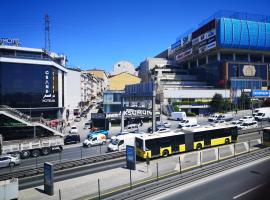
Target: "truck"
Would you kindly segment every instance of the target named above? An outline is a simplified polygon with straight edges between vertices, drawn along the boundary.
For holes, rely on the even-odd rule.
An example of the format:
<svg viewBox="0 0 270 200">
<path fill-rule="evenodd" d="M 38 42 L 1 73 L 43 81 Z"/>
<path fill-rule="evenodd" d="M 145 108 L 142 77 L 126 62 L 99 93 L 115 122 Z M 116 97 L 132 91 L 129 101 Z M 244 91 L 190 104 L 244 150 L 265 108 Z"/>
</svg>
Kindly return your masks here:
<svg viewBox="0 0 270 200">
<path fill-rule="evenodd" d="M 63 135 L 57 135 L 45 137 L 38 138 L 34 138 L 14 140 L 5 141 L 2 136 L 1 134 L 0 136 L 0 154 L 14 154 L 18 155 L 19 154 L 22 159 L 25 159 L 31 157 L 37 157 L 41 155 L 47 155 L 54 151 L 59 150 L 57 151 L 62 151 L 64 143 L 64 139 Z"/>
<path fill-rule="evenodd" d="M 126 146 L 129 145 L 134 146 L 135 140 L 135 136 L 139 134 L 135 134 L 129 133 L 131 134 L 120 135 L 111 140 L 109 145 L 108 146 L 107 150 L 108 152 L 115 151 L 121 151 L 126 150 Z"/>
<path fill-rule="evenodd" d="M 180 127 L 178 128 L 181 128 L 192 125 L 197 125 L 197 119 L 195 118 L 187 118 L 183 119 L 182 121 L 180 121 L 178 126 Z"/>
<path fill-rule="evenodd" d="M 184 112 L 172 112 L 170 118 L 169 119 L 173 120 L 177 120 L 178 121 L 182 120 L 186 118 L 186 113 Z"/>
<path fill-rule="evenodd" d="M 259 111 L 255 116 L 255 118 L 254 116 L 255 120 L 259 121 L 268 120 L 270 117 L 270 109 L 268 108 L 269 109 L 264 109 Z"/>
</svg>

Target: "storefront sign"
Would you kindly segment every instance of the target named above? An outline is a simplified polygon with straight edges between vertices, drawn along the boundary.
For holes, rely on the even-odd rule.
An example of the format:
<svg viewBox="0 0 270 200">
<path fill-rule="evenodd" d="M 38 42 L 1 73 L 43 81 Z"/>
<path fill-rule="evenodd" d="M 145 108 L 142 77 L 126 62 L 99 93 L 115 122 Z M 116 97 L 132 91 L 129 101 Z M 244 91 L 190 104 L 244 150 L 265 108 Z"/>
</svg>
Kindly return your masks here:
<svg viewBox="0 0 270 200">
<path fill-rule="evenodd" d="M 269 97 L 269 90 L 253 90 L 252 93 L 252 97 Z"/>
<path fill-rule="evenodd" d="M 7 38 L 0 38 L 0 45 L 13 46 L 20 46 L 20 44 L 19 39 Z"/>
<path fill-rule="evenodd" d="M 243 70 L 243 71 L 244 76 L 247 76 L 252 77 L 256 75 L 256 70 L 254 65 L 244 65 Z"/>
</svg>

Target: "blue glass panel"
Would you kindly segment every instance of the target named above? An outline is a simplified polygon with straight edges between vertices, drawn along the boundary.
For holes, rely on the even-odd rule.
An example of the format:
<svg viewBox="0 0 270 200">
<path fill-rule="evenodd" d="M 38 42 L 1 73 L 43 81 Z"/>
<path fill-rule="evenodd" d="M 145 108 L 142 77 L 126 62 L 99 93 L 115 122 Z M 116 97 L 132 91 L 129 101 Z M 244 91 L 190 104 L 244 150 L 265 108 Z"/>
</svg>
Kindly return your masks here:
<svg viewBox="0 0 270 200">
<path fill-rule="evenodd" d="M 241 35 L 240 47 L 243 48 L 249 48 L 249 32 L 248 28 L 247 23 L 246 21 L 241 21 L 242 26 Z"/>
<path fill-rule="evenodd" d="M 257 48 L 258 38 L 258 26 L 257 22 L 248 21 L 247 24 L 248 24 L 249 34 L 250 44 L 250 48 Z"/>
<path fill-rule="evenodd" d="M 219 46 L 223 46 L 224 42 L 224 38 L 225 32 L 224 26 L 225 22 L 224 24 L 224 19 L 222 19 L 224 18 L 220 19 L 218 28 L 217 33 L 217 38 L 218 44 Z"/>
<path fill-rule="evenodd" d="M 237 47 L 235 48 L 239 47 L 240 40 L 241 36 L 241 22 L 238 20 L 232 19 L 233 27 L 233 47 Z"/>
<path fill-rule="evenodd" d="M 265 39 L 266 34 L 265 23 L 258 22 L 259 29 L 258 44 L 258 48 L 265 48 L 265 41 L 266 37 Z"/>
<path fill-rule="evenodd" d="M 227 46 L 231 46 L 232 42 L 232 23 L 231 19 L 224 19 L 225 25 L 225 31 L 226 29 L 225 34 L 225 38 L 224 42 L 226 45 Z"/>
<path fill-rule="evenodd" d="M 270 23 L 266 23 L 266 46 L 264 46 L 268 49 L 270 49 Z"/>
</svg>

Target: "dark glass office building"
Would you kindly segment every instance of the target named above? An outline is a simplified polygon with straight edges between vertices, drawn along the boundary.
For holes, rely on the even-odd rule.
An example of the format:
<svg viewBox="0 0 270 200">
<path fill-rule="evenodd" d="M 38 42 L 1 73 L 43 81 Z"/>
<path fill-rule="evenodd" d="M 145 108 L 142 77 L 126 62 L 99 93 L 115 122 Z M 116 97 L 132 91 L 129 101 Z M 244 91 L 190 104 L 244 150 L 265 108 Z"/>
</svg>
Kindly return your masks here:
<svg viewBox="0 0 270 200">
<path fill-rule="evenodd" d="M 63 66 L 52 58 L 45 52 L 39 49 L 21 48 L 23 47 L 10 48 L 6 46 L 2 47 L 0 45 L 0 105 L 5 105 L 19 110 L 33 117 L 38 117 L 43 115 L 43 117 L 52 119 L 61 117 L 64 110 L 64 94 L 65 90 L 64 85 L 65 74 L 66 70 Z"/>
</svg>

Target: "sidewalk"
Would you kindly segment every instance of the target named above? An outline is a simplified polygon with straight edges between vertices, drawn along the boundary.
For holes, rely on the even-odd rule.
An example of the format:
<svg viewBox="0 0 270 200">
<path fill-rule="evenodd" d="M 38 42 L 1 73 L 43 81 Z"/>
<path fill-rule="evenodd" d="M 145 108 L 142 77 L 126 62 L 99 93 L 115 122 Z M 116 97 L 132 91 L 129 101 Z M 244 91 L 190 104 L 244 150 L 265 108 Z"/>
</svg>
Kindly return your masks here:
<svg viewBox="0 0 270 200">
<path fill-rule="evenodd" d="M 129 170 L 124 168 L 117 168 L 115 169 L 109 170 L 101 172 L 80 177 L 66 180 L 64 181 L 56 182 L 54 186 L 54 196 L 50 196 L 43 193 L 43 186 L 28 189 L 19 191 L 19 199 L 22 200 L 59 200 L 59 190 L 61 190 L 61 198 L 65 200 L 69 200 L 76 199 L 92 195 L 96 196 L 98 193 L 98 179 L 100 179 L 101 192 L 107 191 L 108 193 L 112 188 L 116 189 L 121 186 L 125 185 L 129 185 L 130 181 L 129 177 Z M 132 171 L 132 181 L 135 182 L 153 176 L 150 169 L 147 173 L 146 167 L 144 163 L 137 165 L 137 170 Z"/>
</svg>

